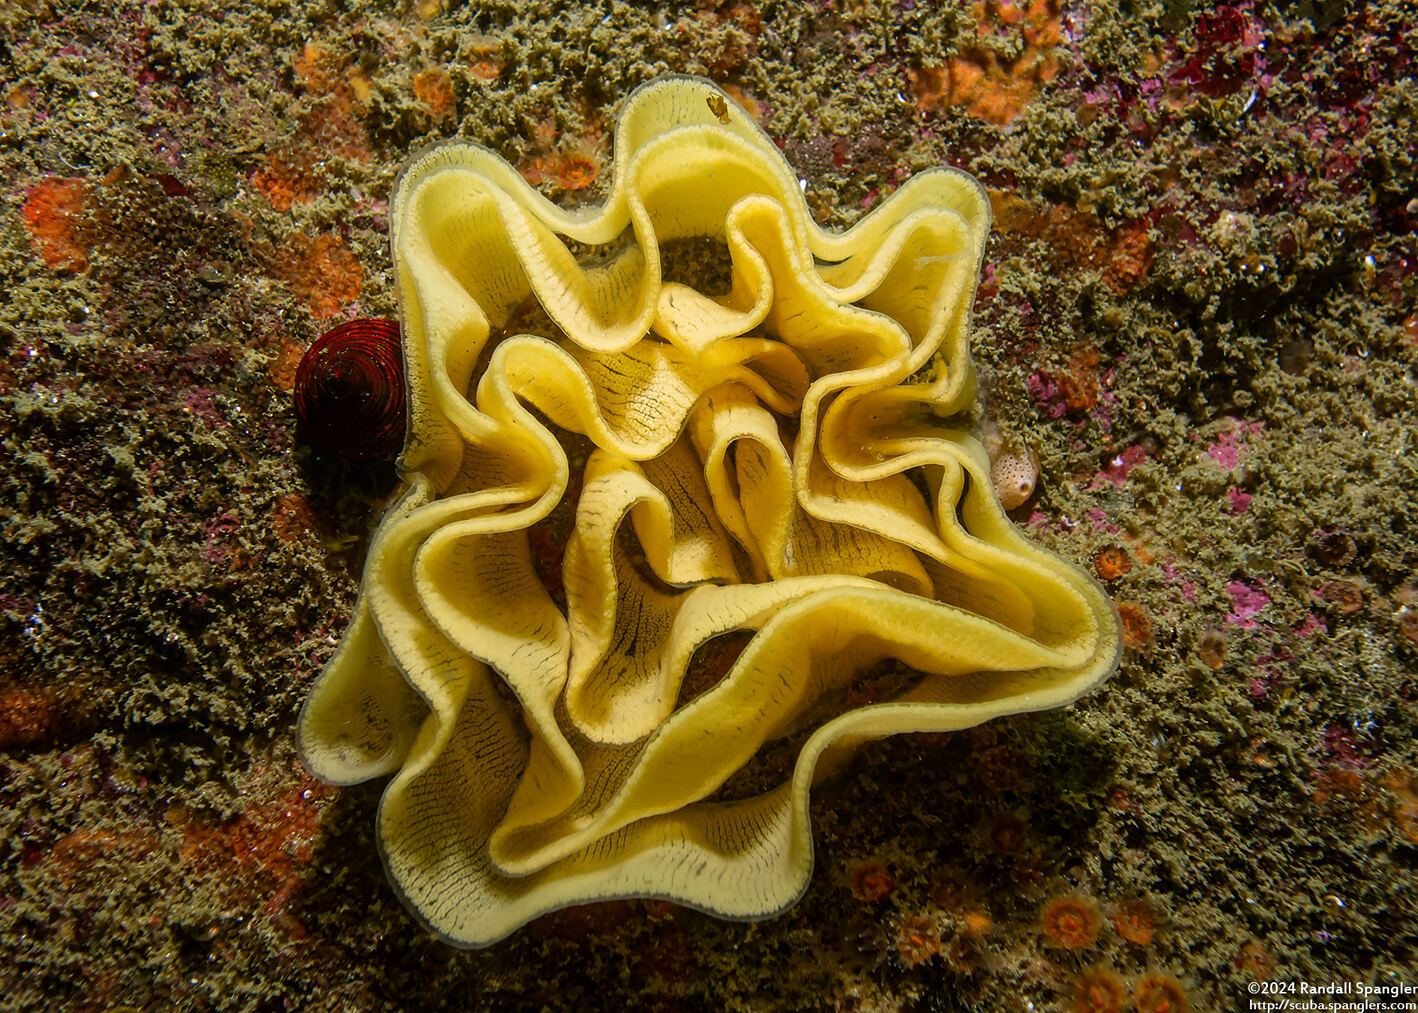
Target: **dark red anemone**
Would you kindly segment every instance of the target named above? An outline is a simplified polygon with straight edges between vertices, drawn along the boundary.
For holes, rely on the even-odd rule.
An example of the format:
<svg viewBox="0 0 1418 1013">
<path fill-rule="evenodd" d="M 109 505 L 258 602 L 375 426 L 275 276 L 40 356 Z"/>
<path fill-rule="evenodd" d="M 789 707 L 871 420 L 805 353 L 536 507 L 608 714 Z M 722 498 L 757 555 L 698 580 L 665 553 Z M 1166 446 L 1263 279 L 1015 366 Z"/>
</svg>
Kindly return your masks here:
<svg viewBox="0 0 1418 1013">
<path fill-rule="evenodd" d="M 373 460 L 393 456 L 402 446 L 405 428 L 405 392 L 399 327 L 397 322 L 379 319 L 356 319 L 336 327 L 318 338 L 304 354 L 296 372 L 293 398 L 302 434 L 316 451 L 351 460 Z"/>
</svg>

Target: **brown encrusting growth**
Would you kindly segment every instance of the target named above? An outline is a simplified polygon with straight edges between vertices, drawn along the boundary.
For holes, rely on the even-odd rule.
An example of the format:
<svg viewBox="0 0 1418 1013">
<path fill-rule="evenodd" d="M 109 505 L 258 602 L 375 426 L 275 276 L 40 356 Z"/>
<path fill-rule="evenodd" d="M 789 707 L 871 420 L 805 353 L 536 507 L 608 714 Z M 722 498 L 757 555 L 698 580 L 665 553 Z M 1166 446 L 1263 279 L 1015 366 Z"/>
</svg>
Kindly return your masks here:
<svg viewBox="0 0 1418 1013">
<path fill-rule="evenodd" d="M 79 5 L 36 0 L 0 10 L 1 390 L 6 468 L 0 476 L 0 1008 L 276 1011 L 295 996 L 310 1010 L 523 1008 L 1096 1010 L 1237 1008 L 1251 980 L 1400 980 L 1418 961 L 1410 926 L 1418 920 L 1418 505 L 1410 421 L 1418 412 L 1418 175 L 1412 142 L 1418 48 L 1404 3 L 805 3 L 547 5 L 370 2 L 216 5 L 180 0 Z M 869 743 L 813 794 L 817 875 L 797 908 L 764 924 L 725 923 L 686 909 L 623 900 L 550 914 L 489 951 L 455 952 L 411 922 L 384 880 L 373 835 L 378 789 L 326 789 L 302 775 L 291 737 L 297 706 L 347 624 L 371 528 L 396 480 L 389 466 L 328 464 L 298 440 L 290 390 L 301 351 L 339 321 L 398 315 L 387 245 L 387 199 L 411 151 L 454 135 L 500 151 L 567 206 L 597 199 L 611 170 L 604 132 L 624 94 L 663 70 L 710 75 L 747 106 L 786 154 L 818 219 L 847 226 L 924 166 L 958 164 L 987 183 L 996 214 L 973 319 L 982 407 L 972 420 L 1038 455 L 1013 518 L 1035 539 L 1085 567 L 1122 547 L 1132 568 L 1101 579 L 1132 621 L 1124 666 L 1102 690 L 1061 714 L 1019 715 L 966 732 Z M 1040 913 L 1067 897 L 1097 898 L 1092 941 L 1074 951 L 1052 941 Z M 539 572 L 553 582 L 568 519 L 556 514 L 535 531 Z M 705 693 L 743 645 L 709 644 L 686 692 Z M 852 869 L 869 858 L 889 869 L 890 885 L 871 902 L 852 896 Z M 727 272 L 714 249 L 686 255 L 684 271 Z"/>
</svg>

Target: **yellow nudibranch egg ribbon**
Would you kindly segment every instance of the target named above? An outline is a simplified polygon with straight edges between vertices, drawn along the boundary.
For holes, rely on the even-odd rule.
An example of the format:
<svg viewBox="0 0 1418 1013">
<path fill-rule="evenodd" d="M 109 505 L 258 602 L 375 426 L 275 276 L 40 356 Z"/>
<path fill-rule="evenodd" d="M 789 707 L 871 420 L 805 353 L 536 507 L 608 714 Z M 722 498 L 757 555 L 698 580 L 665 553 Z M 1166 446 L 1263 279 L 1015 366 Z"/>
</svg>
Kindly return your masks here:
<svg viewBox="0 0 1418 1013">
<path fill-rule="evenodd" d="M 975 395 L 968 349 L 969 315 L 989 225 L 989 202 L 977 181 L 956 169 L 921 171 L 845 232 L 819 228 L 783 155 L 743 110 L 705 80 L 676 76 L 657 79 L 627 96 L 615 127 L 612 180 L 601 204 L 569 211 L 545 199 L 496 153 L 470 143 L 445 144 L 416 155 L 399 178 L 390 216 L 409 394 L 401 493 L 373 536 L 351 625 L 305 702 L 297 730 L 303 757 L 316 776 L 340 785 L 391 775 L 376 818 L 383 862 L 402 899 L 426 926 L 456 946 L 488 946 L 549 910 L 608 898 L 659 897 L 727 918 L 764 918 L 785 910 L 805 891 L 812 867 L 809 787 L 862 742 L 894 733 L 964 729 L 997 716 L 1062 706 L 1101 683 L 1118 663 L 1118 625 L 1112 604 L 1082 571 L 1026 540 L 1003 513 L 981 445 L 957 422 Z M 711 243 L 732 265 L 727 291 L 711 292 L 664 278 L 666 243 Z M 551 575 L 528 537 L 558 509 L 573 517 L 560 565 Z M 890 664 L 900 673 L 890 697 L 856 705 L 847 689 L 865 673 Z M 738 654 L 707 682 L 699 660 L 718 637 L 737 638 Z"/>
</svg>

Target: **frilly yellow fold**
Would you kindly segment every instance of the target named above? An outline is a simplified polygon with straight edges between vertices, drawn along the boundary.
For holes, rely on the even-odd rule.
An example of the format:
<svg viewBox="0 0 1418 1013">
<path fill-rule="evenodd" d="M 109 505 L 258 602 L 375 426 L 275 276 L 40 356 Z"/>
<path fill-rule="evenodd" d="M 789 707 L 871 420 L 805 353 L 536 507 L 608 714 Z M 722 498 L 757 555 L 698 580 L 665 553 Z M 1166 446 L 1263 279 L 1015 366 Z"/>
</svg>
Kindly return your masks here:
<svg viewBox="0 0 1418 1013">
<path fill-rule="evenodd" d="M 567 905 L 625 896 L 661 897 L 729 918 L 764 918 L 785 909 L 806 889 L 812 861 L 807 792 L 822 754 L 890 733 L 960 729 L 1001 715 L 1064 705 L 1099 683 L 1117 664 L 1117 623 L 1110 603 L 1082 572 L 1023 539 L 993 497 L 987 458 L 973 438 L 941 424 L 974 397 L 966 330 L 990 214 L 982 188 L 966 174 L 941 168 L 916 175 L 850 231 L 826 232 L 812 222 L 794 174 L 769 138 L 709 82 L 672 76 L 643 86 L 627 99 L 615 130 L 613 186 L 602 205 L 569 212 L 542 198 L 500 156 L 472 144 L 445 145 L 418 156 L 402 174 L 392 206 L 392 245 L 401 302 L 410 420 L 401 462 L 406 487 L 374 536 L 351 628 L 312 690 L 298 724 L 302 754 L 317 776 L 341 785 L 393 773 L 377 818 L 386 868 L 408 906 L 430 928 L 458 946 L 488 946 L 538 915 Z M 662 278 L 662 245 L 683 237 L 721 244 L 733 264 L 730 291 L 716 296 Z M 567 496 L 576 515 L 558 581 L 539 573 L 527 536 Z M 776 788 L 746 797 L 719 789 L 785 735 L 798 757 Z M 853 679 L 888 658 L 920 673 L 895 700 L 853 708 L 844 702 Z M 695 652 L 716 636 L 752 637 L 727 672 L 707 686 Z M 531 296 L 555 325 L 548 334 L 502 333 Z"/>
</svg>

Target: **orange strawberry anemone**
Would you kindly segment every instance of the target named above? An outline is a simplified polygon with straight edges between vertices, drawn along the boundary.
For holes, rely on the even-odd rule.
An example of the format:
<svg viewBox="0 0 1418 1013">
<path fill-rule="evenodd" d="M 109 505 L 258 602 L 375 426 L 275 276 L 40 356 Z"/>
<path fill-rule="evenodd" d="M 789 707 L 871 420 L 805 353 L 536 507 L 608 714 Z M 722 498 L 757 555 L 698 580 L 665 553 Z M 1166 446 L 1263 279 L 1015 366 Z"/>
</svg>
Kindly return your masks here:
<svg viewBox="0 0 1418 1013">
<path fill-rule="evenodd" d="M 1097 906 L 1092 900 L 1078 895 L 1068 895 L 1053 899 L 1045 907 L 1041 916 L 1043 930 L 1053 942 L 1066 949 L 1079 950 L 1091 945 L 1097 937 L 1101 922 Z"/>
</svg>

